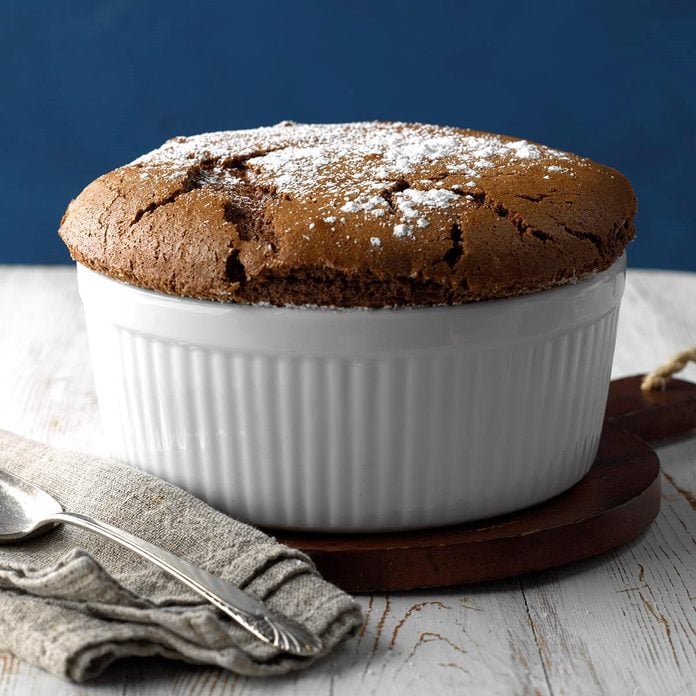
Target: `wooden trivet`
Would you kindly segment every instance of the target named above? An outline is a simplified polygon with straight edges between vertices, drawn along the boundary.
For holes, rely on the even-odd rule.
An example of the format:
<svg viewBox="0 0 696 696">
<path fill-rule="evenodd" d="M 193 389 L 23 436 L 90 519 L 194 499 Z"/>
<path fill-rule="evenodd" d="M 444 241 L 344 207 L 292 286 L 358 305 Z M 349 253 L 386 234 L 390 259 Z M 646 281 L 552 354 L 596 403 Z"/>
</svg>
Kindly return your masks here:
<svg viewBox="0 0 696 696">
<path fill-rule="evenodd" d="M 673 379 L 664 391 L 645 394 L 640 391 L 641 375 L 611 382 L 604 427 L 597 457 L 589 473 L 570 490 L 544 503 L 513 514 L 468 524 L 417 531 L 373 534 L 333 534 L 274 532 L 278 540 L 308 553 L 324 577 L 349 592 L 365 592 L 448 586 L 498 579 L 549 568 L 597 555 L 633 539 L 654 521 L 660 506 L 659 462 L 655 452 L 647 443 L 684 434 L 696 427 L 696 384 Z"/>
</svg>

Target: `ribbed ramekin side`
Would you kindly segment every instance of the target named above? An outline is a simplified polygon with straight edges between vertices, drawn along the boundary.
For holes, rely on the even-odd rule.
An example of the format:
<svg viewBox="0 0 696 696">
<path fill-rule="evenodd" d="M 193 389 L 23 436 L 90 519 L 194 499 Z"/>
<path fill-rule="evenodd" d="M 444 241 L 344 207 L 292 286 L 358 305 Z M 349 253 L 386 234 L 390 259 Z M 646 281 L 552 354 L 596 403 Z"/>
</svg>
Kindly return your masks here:
<svg viewBox="0 0 696 696">
<path fill-rule="evenodd" d="M 464 346 L 407 354 L 391 351 L 359 359 L 318 354 L 267 355 L 174 343 L 112 326 L 100 317 L 87 316 L 98 396 L 109 443 L 116 457 L 172 481 L 235 516 L 261 525 L 331 530 L 373 530 L 431 526 L 482 518 L 534 504 L 563 491 L 582 477 L 594 458 L 602 422 L 616 330 L 616 310 L 597 320 L 558 335 L 482 350 Z"/>
<path fill-rule="evenodd" d="M 488 397 L 482 382 L 471 398 L 488 409 L 488 417 L 479 417 L 485 422 L 480 431 L 482 448 L 490 444 L 490 451 L 477 450 L 478 461 L 472 460 L 472 465 L 485 483 L 484 490 L 479 490 L 478 499 L 462 499 L 462 505 L 471 509 L 468 519 L 499 514 L 538 503 L 562 492 L 581 479 L 591 465 L 596 452 L 602 425 L 616 332 L 616 310 L 593 322 L 538 342 L 520 346 L 499 356 L 488 355 L 486 376 L 496 387 L 494 400 Z"/>
</svg>

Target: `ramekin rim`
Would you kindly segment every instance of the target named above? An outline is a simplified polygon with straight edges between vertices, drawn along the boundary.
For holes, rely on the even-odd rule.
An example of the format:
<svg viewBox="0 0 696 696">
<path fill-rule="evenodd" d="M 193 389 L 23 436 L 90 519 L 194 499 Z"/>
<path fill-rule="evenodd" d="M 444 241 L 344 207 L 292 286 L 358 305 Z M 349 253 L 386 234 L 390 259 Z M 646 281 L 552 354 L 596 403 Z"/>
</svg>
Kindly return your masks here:
<svg viewBox="0 0 696 696">
<path fill-rule="evenodd" d="M 342 307 L 315 305 L 274 305 L 270 303 L 262 303 L 246 304 L 172 295 L 134 285 L 91 269 L 85 265 L 77 262 L 78 272 L 99 277 L 103 281 L 114 284 L 123 290 L 147 299 L 170 303 L 173 305 L 202 308 L 221 308 L 243 312 L 250 312 L 255 310 L 294 313 L 340 313 L 350 315 L 376 313 L 394 315 L 408 313 L 407 314 L 462 311 L 488 307 L 492 305 L 500 307 L 503 302 L 507 308 L 516 305 L 521 307 L 528 303 L 552 298 L 560 301 L 568 295 L 574 295 L 626 271 L 626 254 L 625 252 L 606 269 L 577 280 L 571 279 L 560 285 L 529 293 L 453 305 L 413 305 L 378 307 Z"/>
</svg>

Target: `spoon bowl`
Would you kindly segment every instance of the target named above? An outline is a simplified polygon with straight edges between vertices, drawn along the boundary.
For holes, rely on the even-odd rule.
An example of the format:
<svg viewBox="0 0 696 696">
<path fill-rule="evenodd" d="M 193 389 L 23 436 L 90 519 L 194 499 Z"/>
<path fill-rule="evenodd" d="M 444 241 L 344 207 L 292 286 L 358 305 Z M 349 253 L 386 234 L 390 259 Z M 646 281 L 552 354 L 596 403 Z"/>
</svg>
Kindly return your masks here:
<svg viewBox="0 0 696 696">
<path fill-rule="evenodd" d="M 61 505 L 48 493 L 19 477 L 0 469 L 0 542 L 4 543 L 23 540 L 28 537 L 42 533 L 57 525 L 57 522 L 51 522 L 48 518 L 63 511 Z"/>
</svg>

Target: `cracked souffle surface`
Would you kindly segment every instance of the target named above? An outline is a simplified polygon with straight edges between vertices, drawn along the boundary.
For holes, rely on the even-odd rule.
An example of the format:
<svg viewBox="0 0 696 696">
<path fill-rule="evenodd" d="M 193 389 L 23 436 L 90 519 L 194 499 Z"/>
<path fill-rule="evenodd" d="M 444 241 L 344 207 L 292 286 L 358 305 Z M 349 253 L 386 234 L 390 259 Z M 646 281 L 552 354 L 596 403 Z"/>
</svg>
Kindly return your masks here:
<svg viewBox="0 0 696 696">
<path fill-rule="evenodd" d="M 173 138 L 156 150 L 95 180 L 68 206 L 59 232 L 75 260 L 105 275 L 142 287 L 176 295 L 233 302 L 356 307 L 457 304 L 533 292 L 586 277 L 611 266 L 634 235 L 635 196 L 627 180 L 617 171 L 583 158 L 511 137 L 433 125 L 380 122 L 310 125 L 285 122 L 272 127 Z"/>
</svg>

